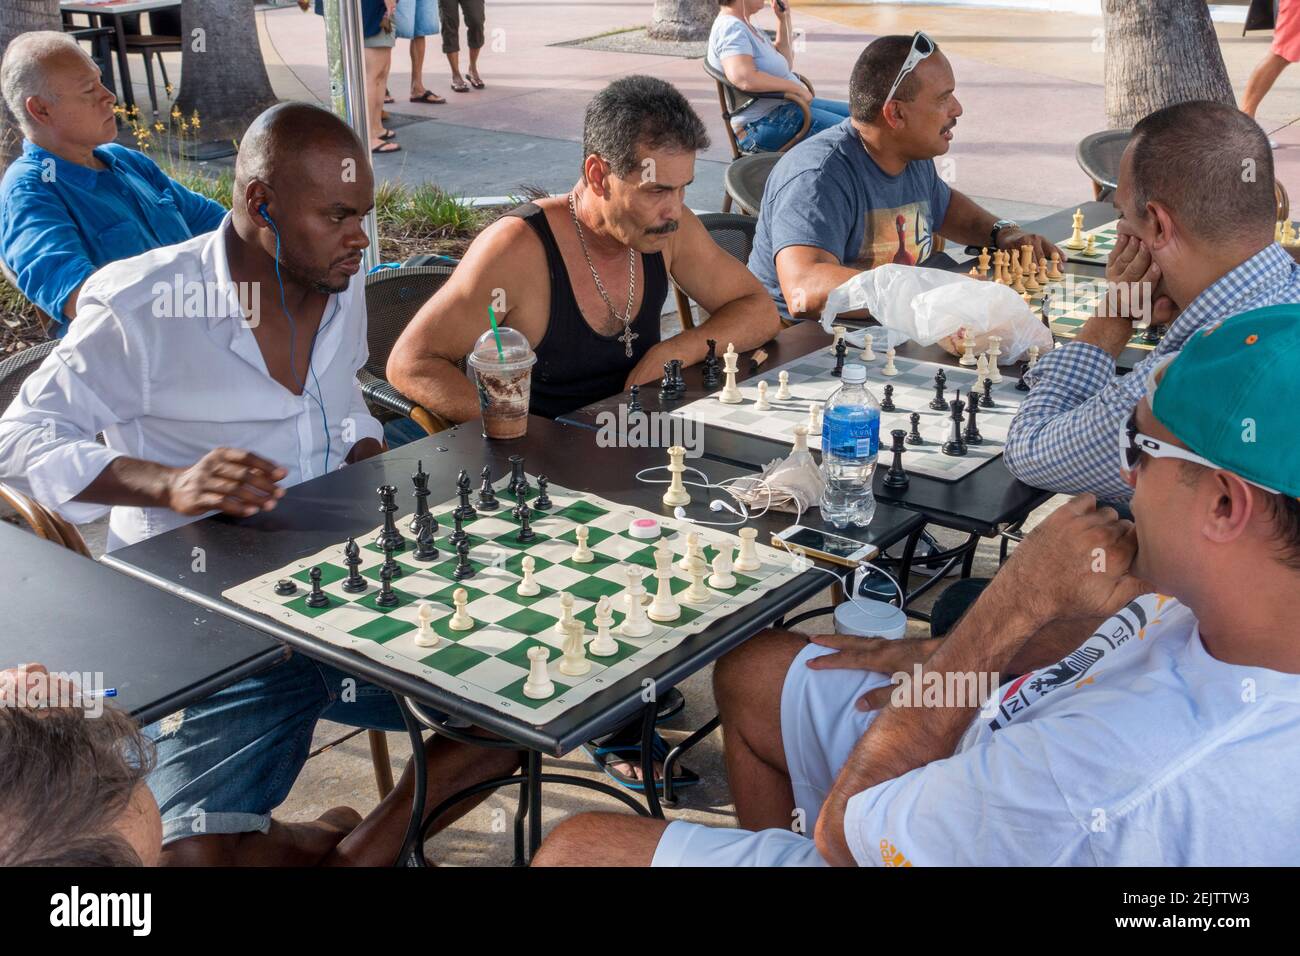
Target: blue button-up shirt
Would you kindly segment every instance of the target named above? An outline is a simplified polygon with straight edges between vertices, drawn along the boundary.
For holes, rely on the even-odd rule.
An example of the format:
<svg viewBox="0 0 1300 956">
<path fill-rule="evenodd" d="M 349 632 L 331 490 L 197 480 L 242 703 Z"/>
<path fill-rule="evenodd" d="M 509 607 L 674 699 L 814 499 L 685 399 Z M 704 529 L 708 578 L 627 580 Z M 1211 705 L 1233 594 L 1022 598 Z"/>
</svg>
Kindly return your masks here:
<svg viewBox="0 0 1300 956">
<path fill-rule="evenodd" d="M 63 303 L 95 270 L 111 262 L 184 241 L 217 228 L 225 214 L 225 208 L 172 180 L 145 154 L 113 143 L 99 147 L 93 153 L 107 168 L 96 170 L 65 160 L 25 140 L 22 156 L 12 163 L 0 183 L 0 256 L 16 276 L 21 292 L 56 322 L 50 333 L 61 338 L 68 326 Z"/>
<path fill-rule="evenodd" d="M 1104 349 L 1088 343 L 1072 342 L 1047 354 L 1027 375 L 1032 388 L 1012 421 L 1004 451 L 1004 463 L 1014 476 L 1035 487 L 1070 494 L 1089 492 L 1106 501 L 1128 501 L 1133 489 L 1123 480 L 1119 465 L 1119 432 L 1138 402 L 1145 396 L 1149 371 L 1169 354 L 1177 352 L 1196 331 L 1251 309 L 1286 303 L 1300 303 L 1300 266 L 1275 242 L 1227 273 L 1198 295 L 1171 324 L 1154 351 L 1127 375 L 1117 376 L 1115 361 Z"/>
</svg>

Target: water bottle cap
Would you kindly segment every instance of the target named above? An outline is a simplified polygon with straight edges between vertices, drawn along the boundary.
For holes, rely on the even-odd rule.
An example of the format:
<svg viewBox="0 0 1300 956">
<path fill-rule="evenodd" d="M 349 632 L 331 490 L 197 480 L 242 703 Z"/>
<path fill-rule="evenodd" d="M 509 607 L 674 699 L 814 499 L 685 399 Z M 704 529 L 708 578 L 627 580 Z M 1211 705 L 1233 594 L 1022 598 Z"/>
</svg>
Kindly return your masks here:
<svg viewBox="0 0 1300 956">
<path fill-rule="evenodd" d="M 855 384 L 863 384 L 866 380 L 866 370 L 865 366 L 858 364 L 846 364 L 842 370 L 841 378 L 844 383 Z"/>
</svg>

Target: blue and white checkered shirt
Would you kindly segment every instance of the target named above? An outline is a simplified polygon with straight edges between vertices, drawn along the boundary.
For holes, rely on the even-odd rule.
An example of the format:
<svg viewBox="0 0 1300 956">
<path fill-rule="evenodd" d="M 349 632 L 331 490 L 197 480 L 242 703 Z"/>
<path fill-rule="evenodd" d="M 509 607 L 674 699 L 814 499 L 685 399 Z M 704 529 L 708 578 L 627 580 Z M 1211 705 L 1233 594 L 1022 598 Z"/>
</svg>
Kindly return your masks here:
<svg viewBox="0 0 1300 956">
<path fill-rule="evenodd" d="M 1245 311 L 1276 304 L 1300 303 L 1300 266 L 1275 242 L 1226 274 L 1198 295 L 1170 326 L 1156 348 L 1127 375 L 1117 376 L 1114 359 L 1101 347 L 1074 341 L 1043 356 L 1026 378 L 1033 387 L 1011 423 L 1003 457 L 1008 470 L 1020 480 L 1035 487 L 1070 494 L 1090 492 L 1105 501 L 1127 501 L 1133 492 L 1119 471 L 1118 432 L 1144 394 L 1149 370 L 1166 356 L 1177 351 L 1199 329 Z"/>
</svg>

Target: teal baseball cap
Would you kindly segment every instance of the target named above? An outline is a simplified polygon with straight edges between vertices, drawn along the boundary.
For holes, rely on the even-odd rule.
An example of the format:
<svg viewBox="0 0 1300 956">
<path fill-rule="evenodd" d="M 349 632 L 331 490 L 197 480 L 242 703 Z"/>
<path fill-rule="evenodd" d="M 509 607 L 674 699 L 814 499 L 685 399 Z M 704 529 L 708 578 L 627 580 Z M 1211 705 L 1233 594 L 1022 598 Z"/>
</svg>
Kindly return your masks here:
<svg viewBox="0 0 1300 956">
<path fill-rule="evenodd" d="M 1257 485 L 1300 499 L 1300 356 L 1300 304 L 1282 304 L 1244 312 L 1194 334 L 1164 369 L 1164 375 L 1152 386 L 1151 403 L 1154 416 L 1190 450 L 1219 467 Z"/>
</svg>

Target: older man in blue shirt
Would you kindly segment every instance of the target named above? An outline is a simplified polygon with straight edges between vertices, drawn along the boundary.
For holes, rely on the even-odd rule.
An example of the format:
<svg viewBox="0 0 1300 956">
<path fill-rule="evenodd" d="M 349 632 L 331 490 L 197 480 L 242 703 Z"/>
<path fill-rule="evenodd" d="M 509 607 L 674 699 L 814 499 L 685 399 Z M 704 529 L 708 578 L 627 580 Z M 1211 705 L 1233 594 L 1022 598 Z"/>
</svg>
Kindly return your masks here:
<svg viewBox="0 0 1300 956">
<path fill-rule="evenodd" d="M 0 68 L 0 90 L 25 134 L 22 156 L 9 167 L 0 185 L 0 257 L 15 275 L 21 291 L 52 319 L 51 334 L 61 338 L 75 314 L 81 284 L 100 266 L 214 230 L 224 218 L 225 208 L 172 180 L 146 155 L 115 144 L 114 94 L 102 85 L 98 68 L 72 38 L 58 32 L 39 31 L 20 35 L 6 50 Z"/>
</svg>

